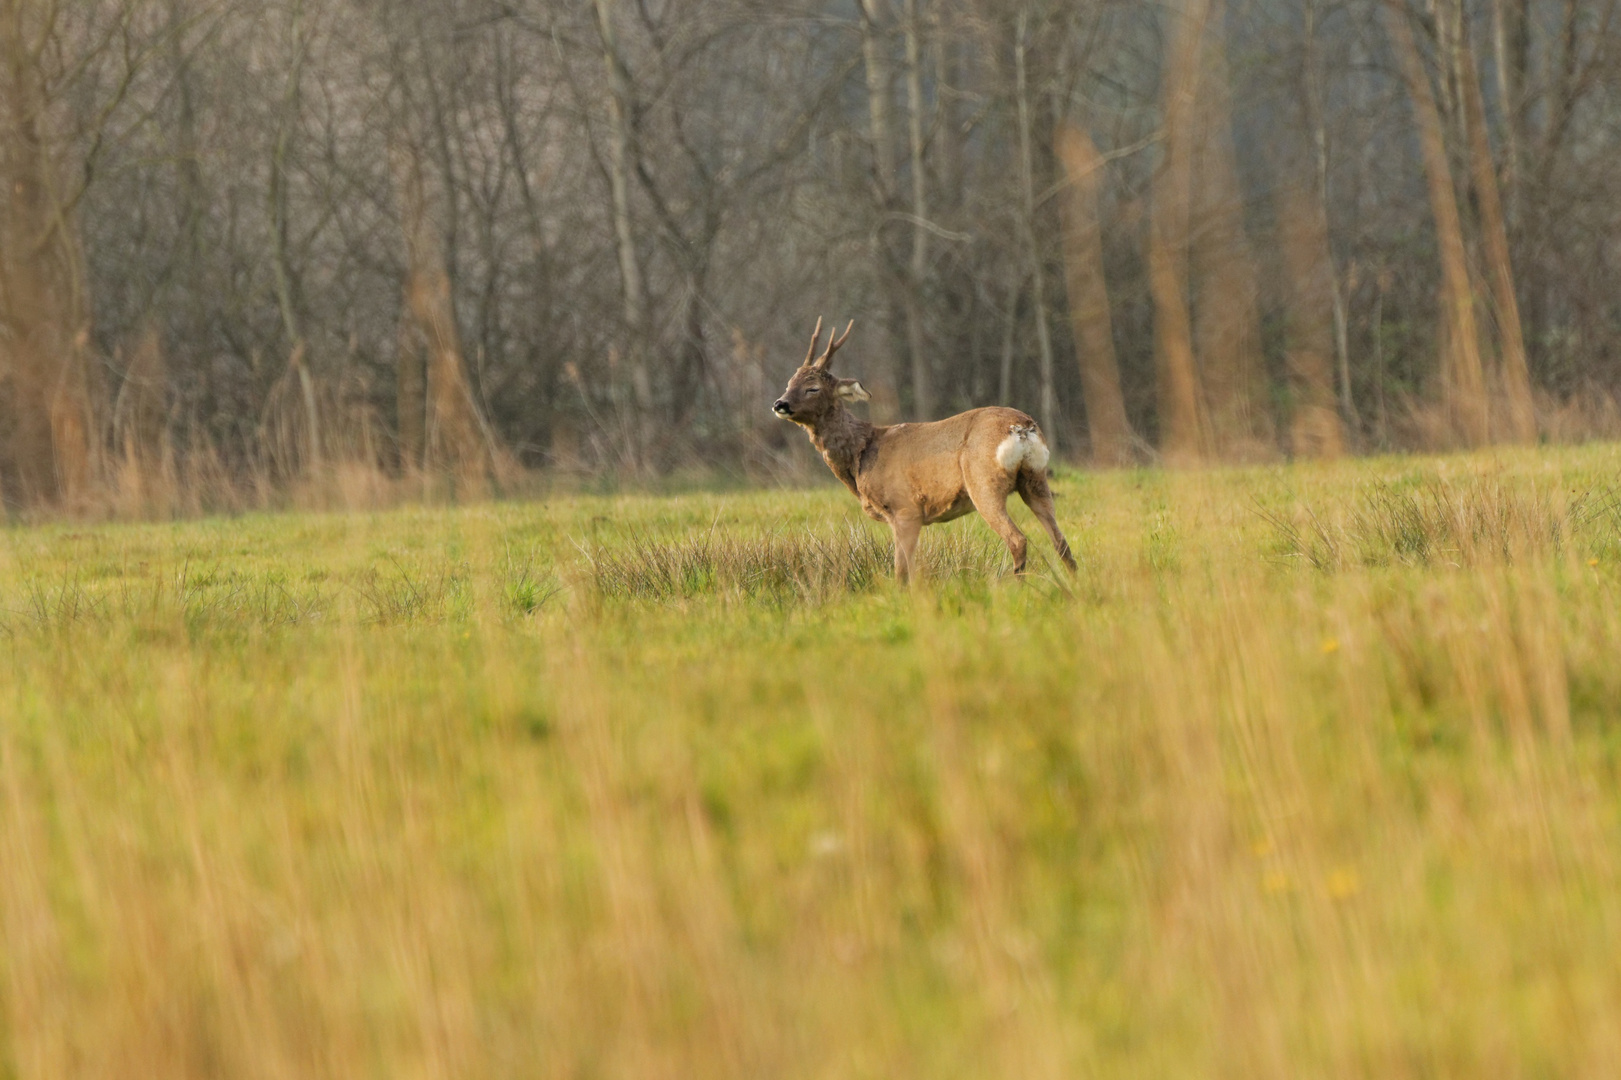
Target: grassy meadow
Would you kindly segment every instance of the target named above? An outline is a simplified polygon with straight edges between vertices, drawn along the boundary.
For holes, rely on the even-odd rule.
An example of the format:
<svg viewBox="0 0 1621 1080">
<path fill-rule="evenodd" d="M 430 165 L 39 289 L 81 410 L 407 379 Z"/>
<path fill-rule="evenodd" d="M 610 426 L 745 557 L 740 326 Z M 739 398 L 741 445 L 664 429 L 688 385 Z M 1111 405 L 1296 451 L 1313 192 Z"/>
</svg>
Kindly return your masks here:
<svg viewBox="0 0 1621 1080">
<path fill-rule="evenodd" d="M 843 490 L 591 496 L 375 513 L 258 515 L 167 524 L 49 525 L 0 531 L 0 1077 L 321 1077 L 1614 1077 L 1621 1060 L 1621 446 L 1205 472 L 1060 472 L 1058 512 L 1083 568 L 1070 580 L 1021 505 L 1035 572 L 1020 583 L 977 516 L 923 533 L 930 579 L 910 593 L 890 583 L 888 537 Z"/>
</svg>

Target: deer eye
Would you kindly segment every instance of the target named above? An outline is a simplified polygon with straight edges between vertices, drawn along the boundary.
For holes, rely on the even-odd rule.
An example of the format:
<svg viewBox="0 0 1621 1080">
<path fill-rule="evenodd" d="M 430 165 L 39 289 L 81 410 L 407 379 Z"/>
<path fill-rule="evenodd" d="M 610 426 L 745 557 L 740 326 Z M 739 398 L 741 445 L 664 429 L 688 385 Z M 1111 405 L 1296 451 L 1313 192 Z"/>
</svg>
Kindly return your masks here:
<svg viewBox="0 0 1621 1080">
<path fill-rule="evenodd" d="M 821 392 L 821 388 L 817 386 L 806 387 L 805 392 L 808 394 L 813 394 Z"/>
</svg>

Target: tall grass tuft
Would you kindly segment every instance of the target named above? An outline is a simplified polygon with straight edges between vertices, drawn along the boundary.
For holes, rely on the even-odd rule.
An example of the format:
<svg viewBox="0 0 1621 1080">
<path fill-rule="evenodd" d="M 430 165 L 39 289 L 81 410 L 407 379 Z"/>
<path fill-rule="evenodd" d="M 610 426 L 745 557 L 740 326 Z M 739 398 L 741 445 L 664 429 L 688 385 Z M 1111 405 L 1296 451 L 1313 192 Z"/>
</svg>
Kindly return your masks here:
<svg viewBox="0 0 1621 1080">
<path fill-rule="evenodd" d="M 599 544 L 583 548 L 588 586 L 598 599 L 665 602 L 717 595 L 776 605 L 792 602 L 824 603 L 841 596 L 868 591 L 892 575 L 890 540 L 873 530 L 854 525 L 831 531 L 772 531 L 755 537 L 714 530 L 677 539 L 661 539 L 645 533 L 634 533 L 627 542 L 610 547 Z M 924 579 L 997 574 L 1005 562 L 996 538 L 965 530 L 950 530 L 927 540 L 920 548 Z"/>
<path fill-rule="evenodd" d="M 1304 504 L 1295 519 L 1263 511 L 1278 535 L 1280 551 L 1287 557 L 1302 559 L 1321 571 L 1335 571 L 1354 566 L 1472 566 L 1523 562 L 1529 557 L 1564 552 L 1584 532 L 1600 542 L 1621 523 L 1621 498 L 1612 490 L 1589 490 L 1573 494 L 1509 482 L 1497 475 L 1460 478 L 1422 477 L 1375 481 L 1337 511 Z"/>
</svg>

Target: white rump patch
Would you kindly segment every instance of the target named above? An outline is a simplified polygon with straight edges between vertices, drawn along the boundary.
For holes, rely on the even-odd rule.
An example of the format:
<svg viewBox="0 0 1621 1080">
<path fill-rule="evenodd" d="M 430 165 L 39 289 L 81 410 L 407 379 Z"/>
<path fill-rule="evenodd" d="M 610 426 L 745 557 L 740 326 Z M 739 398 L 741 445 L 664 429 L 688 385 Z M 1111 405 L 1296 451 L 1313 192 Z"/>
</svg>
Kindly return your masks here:
<svg viewBox="0 0 1621 1080">
<path fill-rule="evenodd" d="M 1009 434 L 997 447 L 996 458 L 999 465 L 1010 474 L 1016 473 L 1022 466 L 1038 472 L 1046 468 L 1049 458 L 1049 451 L 1041 436 L 1038 428 L 1033 424 L 1017 424 L 1010 427 Z"/>
</svg>

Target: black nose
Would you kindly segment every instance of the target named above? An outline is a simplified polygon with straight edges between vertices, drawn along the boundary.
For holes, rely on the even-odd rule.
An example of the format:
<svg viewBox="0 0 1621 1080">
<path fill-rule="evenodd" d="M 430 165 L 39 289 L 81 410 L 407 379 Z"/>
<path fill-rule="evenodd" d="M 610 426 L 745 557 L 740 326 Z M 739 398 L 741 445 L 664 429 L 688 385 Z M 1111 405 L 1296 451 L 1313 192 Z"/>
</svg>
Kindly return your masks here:
<svg viewBox="0 0 1621 1080">
<path fill-rule="evenodd" d="M 791 411 L 790 407 L 786 399 L 778 399 L 773 406 L 773 411 L 780 415 L 789 415 Z"/>
</svg>

